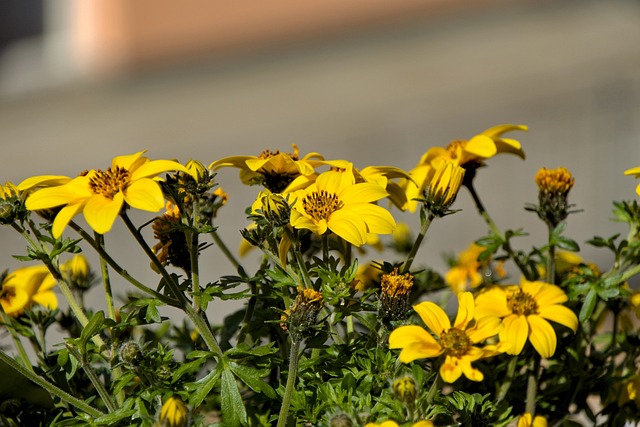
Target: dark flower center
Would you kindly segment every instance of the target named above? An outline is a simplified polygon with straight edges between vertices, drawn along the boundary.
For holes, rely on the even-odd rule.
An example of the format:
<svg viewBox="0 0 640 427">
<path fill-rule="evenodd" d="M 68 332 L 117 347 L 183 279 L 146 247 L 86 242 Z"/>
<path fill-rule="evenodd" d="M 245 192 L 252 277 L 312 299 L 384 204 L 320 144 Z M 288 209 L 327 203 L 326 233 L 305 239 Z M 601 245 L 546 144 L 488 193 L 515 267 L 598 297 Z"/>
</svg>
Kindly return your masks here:
<svg viewBox="0 0 640 427">
<path fill-rule="evenodd" d="M 116 167 L 114 168 L 109 168 L 105 171 L 97 170 L 95 175 L 89 180 L 89 185 L 92 192 L 97 195 L 102 195 L 110 199 L 112 199 L 118 192 L 123 191 L 130 185 L 130 175 L 127 169 L 120 167 Z"/>
<path fill-rule="evenodd" d="M 335 193 L 330 193 L 324 190 L 320 190 L 312 193 L 303 198 L 302 203 L 305 212 L 315 220 L 319 221 L 323 219 L 327 221 L 332 213 L 342 208 L 343 204 Z"/>
</svg>

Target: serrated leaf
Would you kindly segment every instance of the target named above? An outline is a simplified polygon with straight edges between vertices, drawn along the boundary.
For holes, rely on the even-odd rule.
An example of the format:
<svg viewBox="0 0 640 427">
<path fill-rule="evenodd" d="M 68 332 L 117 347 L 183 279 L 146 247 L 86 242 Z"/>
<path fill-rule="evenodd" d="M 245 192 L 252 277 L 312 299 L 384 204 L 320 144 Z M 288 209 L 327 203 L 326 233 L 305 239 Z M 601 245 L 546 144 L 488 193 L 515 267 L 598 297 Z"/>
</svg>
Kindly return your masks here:
<svg viewBox="0 0 640 427">
<path fill-rule="evenodd" d="M 105 318 L 104 311 L 97 311 L 91 318 L 88 323 L 81 332 L 80 341 L 80 350 L 82 355 L 84 355 L 86 351 L 86 346 L 89 340 L 95 335 L 102 329 Z"/>
<path fill-rule="evenodd" d="M 271 399 L 275 399 L 276 395 L 275 390 L 260 378 L 265 375 L 257 369 L 244 366 L 233 363 L 230 363 L 229 365 L 234 374 L 244 383 L 255 392 L 261 392 Z"/>
<path fill-rule="evenodd" d="M 221 408 L 223 421 L 225 426 L 238 427 L 247 422 L 247 415 L 237 383 L 234 376 L 229 367 L 224 366 L 222 370 L 221 381 Z"/>
<path fill-rule="evenodd" d="M 186 384 L 185 387 L 191 394 L 188 402 L 194 407 L 198 407 L 207 396 L 218 381 L 221 371 L 221 365 L 218 365 L 213 371 L 209 372 L 206 376 L 195 382 Z"/>
</svg>

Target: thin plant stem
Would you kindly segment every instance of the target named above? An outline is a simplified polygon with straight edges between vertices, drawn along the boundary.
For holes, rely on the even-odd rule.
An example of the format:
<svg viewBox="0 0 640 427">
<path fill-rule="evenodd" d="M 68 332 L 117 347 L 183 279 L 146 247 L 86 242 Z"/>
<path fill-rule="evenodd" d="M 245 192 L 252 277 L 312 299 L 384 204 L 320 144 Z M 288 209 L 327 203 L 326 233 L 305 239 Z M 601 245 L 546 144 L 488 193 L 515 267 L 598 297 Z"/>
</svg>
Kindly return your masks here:
<svg viewBox="0 0 640 427">
<path fill-rule="evenodd" d="M 90 381 L 95 388 L 110 413 L 115 412 L 117 408 L 106 389 L 100 380 L 95 372 L 91 367 L 90 364 L 87 364 L 82 355 L 73 347 L 67 344 L 66 346 L 69 352 L 80 364 Z"/>
<path fill-rule="evenodd" d="M 538 379 L 540 367 L 540 356 L 537 354 L 535 354 L 532 360 L 528 376 L 526 395 L 525 412 L 530 413 L 533 420 L 535 415 L 537 395 L 538 391 Z"/>
<path fill-rule="evenodd" d="M 6 354 L 0 350 L 0 361 L 5 363 L 25 377 L 32 381 L 56 397 L 95 418 L 105 415 L 104 413 L 90 406 L 84 401 L 73 396 L 37 375 L 32 371 L 24 367 Z"/>
<path fill-rule="evenodd" d="M 216 231 L 212 231 L 210 234 L 215 244 L 216 244 L 223 254 L 238 272 L 242 277 L 246 277 L 246 274 L 243 268 L 239 262 L 233 254 L 228 248 L 224 242 Z"/>
<path fill-rule="evenodd" d="M 436 216 L 429 212 L 421 222 L 421 227 L 420 232 L 417 237 L 402 267 L 401 274 L 409 272 L 411 266 L 431 223 Z"/>
<path fill-rule="evenodd" d="M 245 313 L 243 318 L 242 325 L 240 331 L 238 335 L 238 343 L 244 342 L 248 329 L 251 323 L 257 302 L 258 296 L 258 285 L 254 282 L 250 282 L 251 297 L 249 299 Z M 268 259 L 265 255 L 259 269 L 261 272 L 267 267 L 268 263 Z"/>
<path fill-rule="evenodd" d="M 120 215 L 125 224 L 145 253 L 161 274 L 166 284 L 179 303 L 179 307 L 186 313 L 203 338 L 208 348 L 222 358 L 223 353 L 213 333 L 201 315 L 195 311 L 184 294 L 180 289 L 179 286 L 169 274 L 162 264 L 155 255 L 126 213 L 126 211 L 122 211 Z"/>
<path fill-rule="evenodd" d="M 288 227 L 284 227 L 285 232 L 293 244 L 293 249 L 294 255 L 302 276 L 303 280 L 303 284 L 305 288 L 313 289 L 313 285 L 311 280 L 307 269 L 306 264 L 302 256 L 300 249 L 300 244 L 299 240 L 293 231 Z"/>
<path fill-rule="evenodd" d="M 501 385 L 499 389 L 497 394 L 496 403 L 502 402 L 506 396 L 509 390 L 515 376 L 515 372 L 517 365 L 518 358 L 517 355 L 512 357 L 508 364 L 507 369 L 507 373 L 504 381 Z"/>
<path fill-rule="evenodd" d="M 289 408 L 292 395 L 295 390 L 295 385 L 297 377 L 299 353 L 300 340 L 292 337 L 292 341 L 290 349 L 290 353 L 288 375 L 287 381 L 278 420 L 277 427 L 285 427 L 287 423 Z"/>
<path fill-rule="evenodd" d="M 145 293 L 149 294 L 163 302 L 176 307 L 177 302 L 173 299 L 166 296 L 146 286 L 134 278 L 113 259 L 87 232 L 71 220 L 70 225 L 99 255 L 102 260 L 103 258 L 112 269 L 122 277 L 134 286 Z"/>
<path fill-rule="evenodd" d="M 441 383 L 441 379 L 439 374 L 436 374 L 434 381 L 431 386 L 427 395 L 426 400 L 427 405 L 431 405 L 432 402 L 438 389 L 439 388 Z"/>
<path fill-rule="evenodd" d="M 194 229 L 199 217 L 199 203 L 195 202 L 194 201 L 192 211 L 192 224 L 194 227 L 187 229 L 185 237 L 189 245 L 190 263 L 191 271 L 190 273 L 191 277 L 193 301 L 192 306 L 197 313 L 201 313 L 200 300 L 200 296 L 199 265 L 199 233 Z"/>
<path fill-rule="evenodd" d="M 33 373 L 33 367 L 20 338 L 13 327 L 9 325 L 10 320 L 0 305 L 0 317 L 2 321 L 7 327 L 9 331 L 12 338 L 13 342 L 20 357 L 20 360 L 24 367 L 32 371 Z"/>
<path fill-rule="evenodd" d="M 327 261 L 329 257 L 328 239 L 328 235 L 323 233 L 322 238 L 322 247 L 323 261 Z"/>
<path fill-rule="evenodd" d="M 548 224 L 548 234 L 549 232 L 548 241 L 548 256 L 546 268 L 546 281 L 551 284 L 555 284 L 555 246 L 552 242 L 552 237 L 554 229 L 553 224 Z"/>
</svg>

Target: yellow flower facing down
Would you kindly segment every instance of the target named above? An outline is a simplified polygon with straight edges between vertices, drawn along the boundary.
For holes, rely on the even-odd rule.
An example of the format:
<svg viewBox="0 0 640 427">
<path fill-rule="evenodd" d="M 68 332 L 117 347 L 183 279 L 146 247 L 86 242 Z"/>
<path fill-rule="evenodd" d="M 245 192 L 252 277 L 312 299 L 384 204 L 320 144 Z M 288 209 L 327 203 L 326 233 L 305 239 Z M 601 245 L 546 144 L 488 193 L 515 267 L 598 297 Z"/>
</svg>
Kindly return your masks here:
<svg viewBox="0 0 640 427">
<path fill-rule="evenodd" d="M 469 285 L 474 288 L 482 284 L 483 278 L 480 270 L 484 263 L 479 262 L 478 257 L 486 248 L 473 243 L 470 246 L 459 254 L 457 262 L 445 275 L 445 281 L 456 294 L 465 291 Z"/>
<path fill-rule="evenodd" d="M 634 175 L 636 179 L 637 178 L 640 178 L 640 166 L 637 167 L 629 169 L 624 172 L 625 175 Z M 640 197 L 640 184 L 638 184 L 638 185 L 636 188 L 636 192 Z"/>
<path fill-rule="evenodd" d="M 544 417 L 540 416 L 535 416 L 532 421 L 532 415 L 529 413 L 525 413 L 518 418 L 517 427 L 547 427 L 547 421 Z"/>
<path fill-rule="evenodd" d="M 43 188 L 32 193 L 26 200 L 26 207 L 30 210 L 38 210 L 62 207 L 54 219 L 52 230 L 54 237 L 60 237 L 63 231 L 72 219 L 82 212 L 89 226 L 98 233 L 103 234 L 109 231 L 125 204 L 134 208 L 156 213 L 164 207 L 164 199 L 161 188 L 156 179 L 157 175 L 170 171 L 188 172 L 186 168 L 177 162 L 166 160 L 153 161 L 143 156 L 144 150 L 135 154 L 115 157 L 107 171 L 91 170 L 61 185 Z"/>
<path fill-rule="evenodd" d="M 423 302 L 413 307 L 430 330 L 435 334 L 436 339 L 422 327 L 415 325 L 401 326 L 393 331 L 389 338 L 389 349 L 402 349 L 399 358 L 401 362 L 408 363 L 417 359 L 438 357 L 444 354 L 445 360 L 440 369 L 440 375 L 445 382 L 453 383 L 463 374 L 472 381 L 480 381 L 484 378 L 483 373 L 471 366 L 474 361 L 500 353 L 507 347 L 506 345 L 478 347 L 474 345 L 498 334 L 502 328 L 500 321 L 497 317 L 486 317 L 474 321 L 475 308 L 473 295 L 469 291 L 458 294 L 459 309 L 453 326 L 443 309 L 432 302 Z"/>
<path fill-rule="evenodd" d="M 162 406 L 159 419 L 160 425 L 163 427 L 186 427 L 189 423 L 189 407 L 177 396 L 171 396 Z"/>
<path fill-rule="evenodd" d="M 314 184 L 302 190 L 294 192 L 291 198 L 295 203 L 291 212 L 290 223 L 294 228 L 307 229 L 320 236 L 329 230 L 355 246 L 360 246 L 366 243 L 369 234 L 390 234 L 394 231 L 396 224 L 391 214 L 385 209 L 372 203 L 387 196 L 386 191 L 376 184 L 368 183 L 354 184 L 347 174 L 324 173 L 319 175 Z"/>
<path fill-rule="evenodd" d="M 315 152 L 309 153 L 300 159 L 298 147 L 293 143 L 293 153 L 265 150 L 258 156 L 232 156 L 223 158 L 213 162 L 209 165 L 210 169 L 216 170 L 223 167 L 235 167 L 240 169 L 240 176 L 243 183 L 247 185 L 261 184 L 271 191 L 278 193 L 283 192 L 292 181 L 299 176 L 310 176 L 315 174 L 315 167 L 322 164 L 323 156 Z"/>
<path fill-rule="evenodd" d="M 28 308 L 34 304 L 38 304 L 53 310 L 58 307 L 58 301 L 53 289 L 56 284 L 55 280 L 46 267 L 42 265 L 38 265 L 20 268 L 9 274 L 4 280 L 0 289 L 0 302 L 4 311 L 7 315 L 15 317 L 23 313 Z"/>
<path fill-rule="evenodd" d="M 463 168 L 450 161 L 445 160 L 438 165 L 425 194 L 425 203 L 431 213 L 437 216 L 443 216 L 449 213 L 449 208 L 454 201 L 460 188 L 465 172 Z"/>
<path fill-rule="evenodd" d="M 532 282 L 522 279 L 520 286 L 500 287 L 494 287 L 476 297 L 476 317 L 495 316 L 503 319 L 504 328 L 499 335 L 500 341 L 511 344 L 506 353 L 513 355 L 520 354 L 526 342 L 530 341 L 536 351 L 544 358 L 550 358 L 555 353 L 557 342 L 556 332 L 548 321 L 553 321 L 569 328 L 575 333 L 578 325 L 578 320 L 575 314 L 568 308 L 561 304 L 569 300 L 564 291 L 558 286 L 538 281 Z"/>
</svg>

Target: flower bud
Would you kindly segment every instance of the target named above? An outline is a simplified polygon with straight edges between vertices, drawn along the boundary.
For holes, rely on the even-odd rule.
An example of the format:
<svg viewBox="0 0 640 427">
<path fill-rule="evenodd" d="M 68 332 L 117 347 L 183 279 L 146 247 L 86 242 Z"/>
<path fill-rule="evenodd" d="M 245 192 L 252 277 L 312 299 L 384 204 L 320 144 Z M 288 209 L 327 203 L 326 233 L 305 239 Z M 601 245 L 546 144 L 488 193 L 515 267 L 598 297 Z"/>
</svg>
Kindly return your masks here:
<svg viewBox="0 0 640 427">
<path fill-rule="evenodd" d="M 330 427 L 353 427 L 354 424 L 350 417 L 346 414 L 342 413 L 331 418 L 330 423 Z"/>
<path fill-rule="evenodd" d="M 425 204 L 427 208 L 433 215 L 441 217 L 450 213 L 449 208 L 455 200 L 458 192 L 463 180 L 465 170 L 452 161 L 443 160 L 436 169 L 433 177 L 425 193 Z"/>
<path fill-rule="evenodd" d="M 90 284 L 90 267 L 85 257 L 81 254 L 77 254 L 61 266 L 62 272 L 68 277 L 72 285 L 80 289 L 87 289 Z"/>
<path fill-rule="evenodd" d="M 142 348 L 137 343 L 132 341 L 129 341 L 122 344 L 119 349 L 119 356 L 122 361 L 126 364 L 130 366 L 135 367 L 139 365 L 143 358 Z"/>
<path fill-rule="evenodd" d="M 200 162 L 196 160 L 189 160 L 185 166 L 188 171 L 189 175 L 198 183 L 206 180 L 209 176 L 209 172 L 207 168 Z"/>
<path fill-rule="evenodd" d="M 402 377 L 404 378 L 399 378 L 394 381 L 392 386 L 394 394 L 397 399 L 409 405 L 413 405 L 417 396 L 417 387 L 415 382 L 413 378 L 409 377 Z"/>
<path fill-rule="evenodd" d="M 167 399 L 162 406 L 159 419 L 160 426 L 165 427 L 187 427 L 189 424 L 189 407 L 184 403 L 180 397 L 174 395 Z"/>
<path fill-rule="evenodd" d="M 314 327 L 317 323 L 317 317 L 324 304 L 323 298 L 321 293 L 312 289 L 304 289 L 298 286 L 298 294 L 294 303 L 288 311 L 287 309 L 281 318 L 283 325 L 283 329 L 288 330 L 293 339 L 299 340 L 308 334 L 308 331 Z"/>
<path fill-rule="evenodd" d="M 570 172 L 566 169 L 562 167 L 554 170 L 549 170 L 545 168 L 541 168 L 537 173 L 535 177 L 535 181 L 539 189 L 539 204 L 537 211 L 540 218 L 548 224 L 554 227 L 567 218 L 571 205 L 568 204 L 568 194 L 574 184 L 574 179 Z"/>
<path fill-rule="evenodd" d="M 381 290 L 379 298 L 379 302 L 378 315 L 385 320 L 405 320 L 410 310 L 409 298 L 411 290 L 413 286 L 413 276 L 408 273 L 401 275 L 398 274 L 398 270 L 396 267 L 392 273 L 381 275 Z"/>
</svg>

